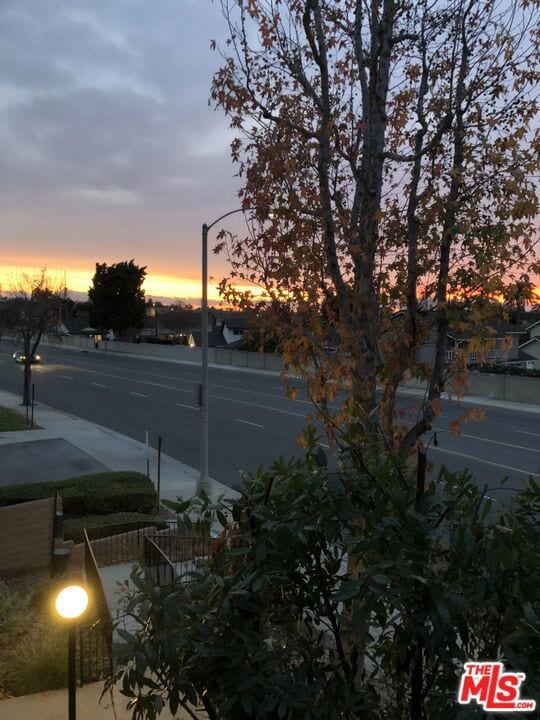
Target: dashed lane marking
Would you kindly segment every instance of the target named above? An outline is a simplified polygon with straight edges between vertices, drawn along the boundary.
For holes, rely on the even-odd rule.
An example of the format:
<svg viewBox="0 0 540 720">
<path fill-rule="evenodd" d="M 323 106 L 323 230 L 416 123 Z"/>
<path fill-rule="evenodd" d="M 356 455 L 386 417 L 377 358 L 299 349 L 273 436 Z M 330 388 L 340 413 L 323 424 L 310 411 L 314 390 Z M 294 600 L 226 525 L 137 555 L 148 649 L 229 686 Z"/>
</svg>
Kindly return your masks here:
<svg viewBox="0 0 540 720">
<path fill-rule="evenodd" d="M 303 418 L 305 420 L 305 414 L 297 413 L 272 407 L 235 399 L 216 395 L 210 396 L 215 399 L 219 399 L 225 401 L 249 406 L 271 411 Z"/>
<path fill-rule="evenodd" d="M 192 406 L 181 403 L 176 403 L 177 406 L 193 410 L 199 410 L 199 408 L 195 406 Z"/>
<path fill-rule="evenodd" d="M 131 391 L 130 390 L 130 395 L 146 398 L 150 397 L 149 396 L 145 394 L 135 392 Z"/>
<path fill-rule="evenodd" d="M 540 449 L 536 448 L 532 448 L 527 446 L 523 446 L 483 437 L 464 433 L 460 433 L 457 437 L 460 437 L 478 440 L 485 442 L 499 445 L 507 447 L 540 453 Z M 443 432 L 445 429 L 435 427 L 432 429 L 436 432 Z"/>
<path fill-rule="evenodd" d="M 530 475 L 534 477 L 540 477 L 540 473 L 535 473 L 531 471 L 521 469 L 489 461 L 479 457 L 468 454 L 450 450 L 436 446 L 431 445 L 430 450 L 444 453 L 473 460 L 490 465 L 529 476 Z"/>
<path fill-rule="evenodd" d="M 264 428 L 264 426 L 260 424 L 252 422 L 238 418 L 234 419 L 238 422 L 239 422 L 253 426 L 260 428 Z"/>
</svg>

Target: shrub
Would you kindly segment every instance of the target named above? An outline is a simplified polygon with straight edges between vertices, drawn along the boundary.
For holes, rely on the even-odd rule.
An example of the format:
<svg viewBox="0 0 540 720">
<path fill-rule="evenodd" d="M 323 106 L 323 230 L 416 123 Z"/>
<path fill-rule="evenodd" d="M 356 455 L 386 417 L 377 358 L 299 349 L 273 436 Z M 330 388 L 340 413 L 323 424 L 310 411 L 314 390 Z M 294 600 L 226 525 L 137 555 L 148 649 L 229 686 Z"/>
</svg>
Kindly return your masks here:
<svg viewBox="0 0 540 720">
<path fill-rule="evenodd" d="M 540 687 L 540 619 L 537 613 L 540 582 L 539 484 L 533 480 L 497 517 L 469 474 L 447 474 L 420 491 L 406 466 L 395 459 L 343 455 L 339 472 L 329 470 L 323 451 L 310 444 L 305 460 L 280 461 L 244 480 L 242 497 L 220 504 L 220 511 L 204 506 L 205 521 L 211 513 L 225 524 L 225 510 L 234 520 L 206 566 L 175 582 L 170 590 L 155 587 L 151 577 L 137 570 L 131 577 L 136 587 L 127 607 L 138 620 L 138 633 L 126 634 L 127 646 L 118 674 L 108 684 L 119 682 L 124 695 L 132 699 L 133 717 L 153 719 L 165 704 L 174 715 L 179 705 L 203 703 L 209 716 L 226 720 L 400 720 L 480 717 L 479 707 L 458 707 L 455 695 L 465 660 L 500 659 L 510 669 L 528 674 L 522 697 L 535 697 Z M 184 525 L 193 524 L 188 514 Z"/>
<path fill-rule="evenodd" d="M 15 695 L 22 695 L 67 687 L 67 639 L 65 627 L 49 626 L 42 629 L 37 638 L 27 634 L 17 642 L 7 659 L 8 668 L 4 680 L 7 689 Z"/>
<path fill-rule="evenodd" d="M 62 496 L 65 516 L 104 515 L 119 512 L 134 512 L 149 513 L 155 510 L 157 497 L 152 482 L 143 474 L 129 471 L 125 472 L 109 472 L 73 478 L 56 482 L 24 484 L 0 488 L 0 506 L 10 505 L 25 501 L 50 497 L 59 492 Z"/>
<path fill-rule="evenodd" d="M 99 528 L 107 528 L 107 535 L 112 535 L 125 532 L 131 529 L 136 529 L 144 524 L 149 524 L 153 517 L 142 513 L 132 512 L 124 512 L 106 515 L 92 516 L 86 516 L 78 518 L 69 518 L 64 521 L 64 538 L 67 540 L 72 540 L 76 543 L 80 543 L 84 541 L 83 529 L 86 528 L 95 530 Z M 99 537 L 99 533 L 95 532 L 91 534 L 93 538 Z"/>
<path fill-rule="evenodd" d="M 503 365 L 483 365 L 478 368 L 478 372 L 485 373 L 500 374 L 518 376 L 540 378 L 540 369 L 527 369 L 522 367 L 518 367 L 510 365 L 507 366 Z"/>
</svg>

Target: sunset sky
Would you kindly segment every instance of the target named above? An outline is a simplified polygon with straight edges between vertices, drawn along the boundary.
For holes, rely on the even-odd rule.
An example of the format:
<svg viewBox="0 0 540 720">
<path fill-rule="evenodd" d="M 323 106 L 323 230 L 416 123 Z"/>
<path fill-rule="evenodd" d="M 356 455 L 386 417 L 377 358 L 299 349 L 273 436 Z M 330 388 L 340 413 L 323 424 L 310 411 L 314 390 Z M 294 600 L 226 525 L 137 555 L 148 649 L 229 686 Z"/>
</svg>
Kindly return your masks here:
<svg viewBox="0 0 540 720">
<path fill-rule="evenodd" d="M 0 0 L 0 290 L 8 292 L 19 272 L 45 268 L 56 274 L 65 274 L 69 290 L 86 294 L 97 262 L 111 263 L 130 259 L 149 268 L 145 291 L 156 299 L 177 298 L 196 303 L 200 302 L 200 226 L 237 207 L 239 182 L 229 156 L 230 135 L 224 115 L 208 107 L 211 79 L 220 64 L 220 56 L 209 49 L 211 38 L 222 43 L 227 35 L 218 0 Z M 214 285 L 228 272 L 225 259 L 210 254 L 209 274 L 215 278 L 209 291 L 211 301 L 219 298 Z M 223 225 L 234 232 L 243 229 L 242 216 L 232 216 Z"/>
<path fill-rule="evenodd" d="M 91 0 L 1 0 L 0 11 L 0 285 L 6 291 L 19 269 L 45 268 L 66 273 L 69 290 L 87 291 L 96 262 L 114 262 L 134 258 L 137 264 L 148 266 L 147 294 L 198 300 L 200 296 L 200 226 L 239 205 L 235 194 L 239 186 L 229 156 L 230 135 L 224 115 L 207 107 L 211 80 L 221 58 L 210 50 L 210 39 L 224 39 L 225 30 L 218 3 L 207 0 Z M 219 279 L 226 272 L 226 262 L 211 255 L 209 273 Z M 241 229 L 241 221 L 232 217 L 229 228 Z"/>
</svg>

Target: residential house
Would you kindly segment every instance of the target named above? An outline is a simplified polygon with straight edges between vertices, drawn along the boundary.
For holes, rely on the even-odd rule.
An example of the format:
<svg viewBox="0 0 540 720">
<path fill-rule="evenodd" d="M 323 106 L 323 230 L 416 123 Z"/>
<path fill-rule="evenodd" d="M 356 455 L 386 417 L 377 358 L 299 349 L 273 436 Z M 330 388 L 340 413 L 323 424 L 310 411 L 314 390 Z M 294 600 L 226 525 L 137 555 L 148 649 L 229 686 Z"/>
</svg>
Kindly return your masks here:
<svg viewBox="0 0 540 720">
<path fill-rule="evenodd" d="M 248 324 L 246 318 L 242 316 L 238 316 L 234 317 L 230 316 L 219 320 L 216 322 L 221 323 L 223 337 L 227 347 L 233 347 L 242 343 L 248 329 Z"/>
<path fill-rule="evenodd" d="M 523 358 L 527 358 L 527 366 L 531 369 L 540 369 L 540 319 L 526 327 L 527 337 L 523 340 L 519 346 L 520 354 L 521 352 Z"/>
</svg>

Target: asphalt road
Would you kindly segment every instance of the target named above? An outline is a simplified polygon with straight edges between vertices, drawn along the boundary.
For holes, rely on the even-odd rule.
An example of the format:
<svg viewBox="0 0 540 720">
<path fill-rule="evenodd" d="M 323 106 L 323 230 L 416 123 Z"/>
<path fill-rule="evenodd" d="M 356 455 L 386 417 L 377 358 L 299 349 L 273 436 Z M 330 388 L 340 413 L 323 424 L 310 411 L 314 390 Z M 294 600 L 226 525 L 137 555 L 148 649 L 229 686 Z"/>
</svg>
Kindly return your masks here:
<svg viewBox="0 0 540 720">
<path fill-rule="evenodd" d="M 197 366 L 101 353 L 89 353 L 42 345 L 40 352 L 44 359 L 43 364 L 32 366 L 36 393 L 36 418 L 39 423 L 39 402 L 144 441 L 146 429 L 153 447 L 157 445 L 157 436 L 162 435 L 164 452 L 194 467 L 199 468 L 199 413 L 197 397 L 200 372 Z M 280 455 L 287 457 L 301 454 L 295 440 L 305 426 L 305 414 L 314 412 L 300 381 L 298 398 L 293 401 L 286 398 L 282 384 L 276 375 L 220 368 L 210 368 L 210 474 L 229 486 L 237 485 L 239 468 L 252 472 L 260 465 L 267 466 Z M 524 486 L 530 473 L 540 479 L 540 414 L 490 407 L 486 407 L 487 421 L 466 424 L 460 437 L 452 437 L 445 429 L 470 406 L 444 402 L 444 416 L 437 420 L 439 447 L 431 446 L 429 456 L 436 470 L 442 462 L 452 469 L 470 469 L 480 485 L 488 484 L 491 498 L 501 500 L 511 492 Z M 20 394 L 22 388 L 22 367 L 12 360 L 13 346 L 3 339 L 0 343 L 0 388 Z M 399 407 L 413 414 L 419 398 L 402 395 Z M 506 476 L 508 481 L 503 487 L 500 480 Z"/>
</svg>

